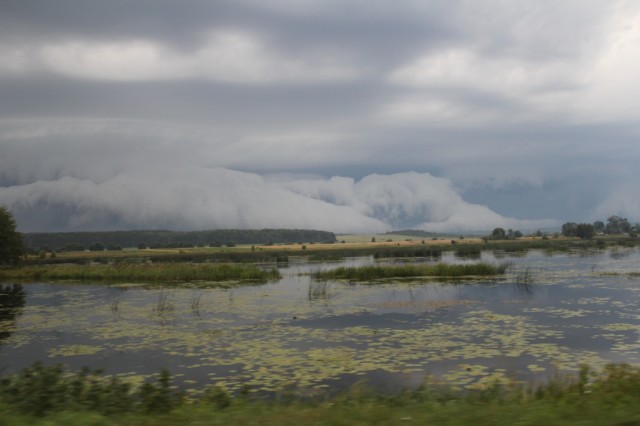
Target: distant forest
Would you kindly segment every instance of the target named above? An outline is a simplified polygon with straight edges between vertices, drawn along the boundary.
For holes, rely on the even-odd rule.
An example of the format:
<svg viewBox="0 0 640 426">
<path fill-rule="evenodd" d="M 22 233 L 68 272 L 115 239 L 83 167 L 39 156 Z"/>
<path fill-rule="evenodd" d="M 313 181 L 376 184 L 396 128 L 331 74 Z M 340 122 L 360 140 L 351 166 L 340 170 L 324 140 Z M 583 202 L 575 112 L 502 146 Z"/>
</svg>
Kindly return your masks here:
<svg viewBox="0 0 640 426">
<path fill-rule="evenodd" d="M 270 229 L 254 230 L 225 229 L 221 230 L 187 231 L 146 230 L 101 232 L 30 233 L 23 234 L 28 250 L 46 250 L 67 251 L 116 249 L 136 247 L 141 248 L 169 248 L 203 246 L 232 246 L 236 244 L 248 244 L 267 245 L 281 243 L 314 242 L 336 242 L 336 234 L 329 232 L 312 230 Z"/>
<path fill-rule="evenodd" d="M 426 238 L 435 237 L 442 236 L 450 234 L 437 233 L 420 230 L 415 230 L 410 229 L 406 230 L 399 230 L 387 232 L 386 235 L 401 235 Z"/>
</svg>

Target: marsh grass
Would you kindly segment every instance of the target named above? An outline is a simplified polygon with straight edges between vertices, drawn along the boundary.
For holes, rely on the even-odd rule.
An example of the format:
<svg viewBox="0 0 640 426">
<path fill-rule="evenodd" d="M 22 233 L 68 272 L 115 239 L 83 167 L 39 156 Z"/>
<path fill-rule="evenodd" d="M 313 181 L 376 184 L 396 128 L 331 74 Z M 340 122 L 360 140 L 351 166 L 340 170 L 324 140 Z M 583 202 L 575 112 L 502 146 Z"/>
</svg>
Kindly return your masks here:
<svg viewBox="0 0 640 426">
<path fill-rule="evenodd" d="M 463 245 L 457 247 L 454 251 L 455 256 L 461 258 L 478 259 L 481 257 L 482 247 L 479 245 Z"/>
<path fill-rule="evenodd" d="M 192 297 L 191 302 L 191 310 L 196 316 L 200 316 L 200 310 L 201 300 L 204 292 L 200 292 L 197 296 Z"/>
<path fill-rule="evenodd" d="M 174 303 L 170 299 L 164 291 L 158 295 L 158 300 L 157 300 L 153 309 L 154 313 L 160 316 L 167 314 L 173 311 L 175 307 Z"/>
<path fill-rule="evenodd" d="M 120 310 L 119 306 L 120 302 L 120 299 L 115 299 L 111 302 L 110 307 L 110 309 L 113 314 L 115 315 L 119 314 L 119 310 Z"/>
<path fill-rule="evenodd" d="M 189 263 L 147 263 L 141 264 L 118 263 L 112 264 L 30 266 L 0 270 L 0 280 L 23 280 L 27 281 L 50 280 L 68 280 L 90 282 L 102 281 L 115 282 L 192 282 L 203 281 L 212 282 L 235 281 L 252 281 L 263 282 L 279 279 L 281 274 L 274 268 L 265 270 L 252 265 L 239 264 Z"/>
<path fill-rule="evenodd" d="M 381 279 L 423 277 L 456 278 L 482 276 L 492 276 L 504 274 L 509 266 L 508 264 L 500 264 L 496 265 L 487 263 L 463 264 L 451 264 L 440 263 L 432 265 L 426 264 L 416 265 L 412 264 L 388 266 L 377 265 L 354 267 L 341 267 L 327 271 L 320 271 L 315 273 L 314 277 L 319 280 L 338 280 L 367 281 Z"/>
<path fill-rule="evenodd" d="M 539 280 L 539 271 L 535 269 L 530 266 L 527 266 L 517 269 L 513 267 L 510 268 L 512 272 L 511 278 L 514 285 L 521 293 L 525 294 L 530 295 L 534 293 L 536 288 L 535 282 Z"/>
<path fill-rule="evenodd" d="M 530 285 L 534 283 L 537 277 L 538 272 L 529 266 L 514 271 L 514 283 L 520 285 Z"/>
<path fill-rule="evenodd" d="M 324 280 L 320 281 L 315 280 L 311 280 L 309 284 L 308 291 L 308 301 L 321 300 L 326 300 L 330 298 L 330 283 Z"/>
</svg>

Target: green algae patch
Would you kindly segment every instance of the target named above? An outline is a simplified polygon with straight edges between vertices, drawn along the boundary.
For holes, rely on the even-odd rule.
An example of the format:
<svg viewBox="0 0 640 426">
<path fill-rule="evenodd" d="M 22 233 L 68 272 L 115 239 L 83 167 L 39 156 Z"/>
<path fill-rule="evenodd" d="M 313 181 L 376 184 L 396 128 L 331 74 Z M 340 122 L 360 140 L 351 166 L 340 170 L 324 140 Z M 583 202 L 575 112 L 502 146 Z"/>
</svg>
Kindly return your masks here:
<svg viewBox="0 0 640 426">
<path fill-rule="evenodd" d="M 99 352 L 103 350 L 103 348 L 98 346 L 83 345 L 75 344 L 70 345 L 62 345 L 56 348 L 50 349 L 48 352 L 50 357 L 63 356 L 67 356 L 94 355 Z"/>
<path fill-rule="evenodd" d="M 100 264 L 78 265 L 67 265 L 33 266 L 0 270 L 0 280 L 15 280 L 36 281 L 40 280 L 97 282 L 97 281 L 120 282 L 126 281 L 162 283 L 181 282 L 223 283 L 226 287 L 231 282 L 265 282 L 279 279 L 282 275 L 275 269 L 264 270 L 252 265 L 237 264 L 187 263 L 152 263 L 142 264 L 118 263 L 107 265 Z"/>
<path fill-rule="evenodd" d="M 439 263 L 434 265 L 428 264 L 392 265 L 394 266 L 371 265 L 355 267 L 341 267 L 331 270 L 318 272 L 313 275 L 316 279 L 323 280 L 342 280 L 367 281 L 381 279 L 414 278 L 419 277 L 453 278 L 474 277 L 481 277 L 501 275 L 505 273 L 508 267 L 506 264 L 496 265 L 488 263 L 462 264 L 453 264 Z"/>
</svg>

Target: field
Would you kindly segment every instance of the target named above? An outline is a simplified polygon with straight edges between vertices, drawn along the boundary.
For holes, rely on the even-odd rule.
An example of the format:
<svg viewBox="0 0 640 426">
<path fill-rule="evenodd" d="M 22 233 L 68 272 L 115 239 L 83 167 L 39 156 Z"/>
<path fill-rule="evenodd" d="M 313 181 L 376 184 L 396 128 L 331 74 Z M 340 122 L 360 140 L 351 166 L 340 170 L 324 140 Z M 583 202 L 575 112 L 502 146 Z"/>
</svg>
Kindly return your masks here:
<svg viewBox="0 0 640 426">
<path fill-rule="evenodd" d="M 132 258 L 180 260 L 201 259 L 220 257 L 234 259 L 261 260 L 261 255 L 274 257 L 278 254 L 287 255 L 303 255 L 342 251 L 351 252 L 356 256 L 360 250 L 364 254 L 393 249 L 430 248 L 446 251 L 462 250 L 466 247 L 475 247 L 486 249 L 527 250 L 533 248 L 563 249 L 574 247 L 603 247 L 613 245 L 635 245 L 638 239 L 621 236 L 601 237 L 586 241 L 575 238 L 557 237 L 550 238 L 540 237 L 524 237 L 513 240 L 490 240 L 486 241 L 479 237 L 439 237 L 425 238 L 385 234 L 355 235 L 337 235 L 338 241 L 334 243 L 310 242 L 301 242 L 294 244 L 253 245 L 247 244 L 230 247 L 150 248 L 147 249 L 127 248 L 122 250 L 51 252 L 28 256 L 27 262 L 32 264 L 43 263 L 57 263 L 87 261 L 98 259 L 121 259 Z"/>
</svg>

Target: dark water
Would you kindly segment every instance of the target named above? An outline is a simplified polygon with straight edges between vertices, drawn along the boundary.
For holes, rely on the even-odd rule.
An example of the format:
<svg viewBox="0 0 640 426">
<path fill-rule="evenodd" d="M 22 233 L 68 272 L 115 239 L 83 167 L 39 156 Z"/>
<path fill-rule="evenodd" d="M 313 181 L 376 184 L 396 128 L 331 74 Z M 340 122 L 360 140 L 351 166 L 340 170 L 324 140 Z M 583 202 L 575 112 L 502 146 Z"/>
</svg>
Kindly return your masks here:
<svg viewBox="0 0 640 426">
<path fill-rule="evenodd" d="M 478 282 L 404 281 L 370 285 L 314 281 L 308 273 L 341 265 L 374 263 L 372 258 L 357 258 L 338 263 L 296 263 L 282 269 L 283 279 L 276 283 L 231 289 L 163 288 L 158 287 L 54 284 L 0 285 L 0 373 L 13 373 L 39 359 L 49 364 L 62 363 L 72 370 L 87 365 L 138 383 L 166 366 L 175 376 L 176 385 L 193 392 L 213 384 L 235 391 L 245 388 L 259 393 L 290 389 L 305 392 L 340 390 L 361 380 L 384 391 L 416 386 L 427 379 L 472 389 L 494 383 L 544 379 L 559 373 L 576 371 L 583 362 L 597 368 L 612 360 L 640 364 L 640 277 L 630 272 L 640 272 L 640 252 L 635 248 L 620 249 L 548 255 L 535 250 L 517 258 L 504 253 L 482 252 L 482 261 L 513 263 L 506 277 Z M 445 255 L 446 262 L 476 262 Z"/>
</svg>

